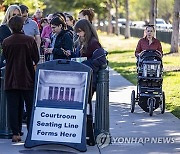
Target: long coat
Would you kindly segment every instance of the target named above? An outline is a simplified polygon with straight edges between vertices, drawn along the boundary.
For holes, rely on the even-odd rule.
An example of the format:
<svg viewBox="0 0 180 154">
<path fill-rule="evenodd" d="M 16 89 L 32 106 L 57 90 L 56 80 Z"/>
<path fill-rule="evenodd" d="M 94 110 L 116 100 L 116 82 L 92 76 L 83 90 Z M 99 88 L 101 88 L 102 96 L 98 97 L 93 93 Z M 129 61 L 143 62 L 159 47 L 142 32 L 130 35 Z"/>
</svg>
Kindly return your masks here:
<svg viewBox="0 0 180 154">
<path fill-rule="evenodd" d="M 10 36 L 4 40 L 2 44 L 3 54 L 6 60 L 6 64 L 5 81 L 5 90 L 10 90 L 14 89 L 19 90 L 33 90 L 34 86 L 35 76 L 34 64 L 37 64 L 39 60 L 39 55 L 37 45 L 35 41 L 32 37 L 28 36 L 27 36 L 23 33 L 15 33 Z"/>
</svg>

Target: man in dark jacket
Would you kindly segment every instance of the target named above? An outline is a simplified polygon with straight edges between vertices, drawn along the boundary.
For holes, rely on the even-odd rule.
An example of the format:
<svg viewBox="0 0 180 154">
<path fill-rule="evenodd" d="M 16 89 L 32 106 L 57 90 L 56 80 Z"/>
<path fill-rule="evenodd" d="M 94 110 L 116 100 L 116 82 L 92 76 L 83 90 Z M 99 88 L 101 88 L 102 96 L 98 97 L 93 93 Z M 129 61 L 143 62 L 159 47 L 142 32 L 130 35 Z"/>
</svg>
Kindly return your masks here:
<svg viewBox="0 0 180 154">
<path fill-rule="evenodd" d="M 13 16 L 9 21 L 9 26 L 13 32 L 12 35 L 5 39 L 2 44 L 3 54 L 6 60 L 5 84 L 5 88 L 6 92 L 8 108 L 9 112 L 10 127 L 11 127 L 13 134 L 12 140 L 13 142 L 17 142 L 21 141 L 20 133 L 20 129 L 22 124 L 22 114 L 19 113 L 22 111 L 23 106 L 22 101 L 19 100 L 23 97 L 26 104 L 27 116 L 27 128 L 29 128 L 29 124 L 30 120 L 32 107 L 33 103 L 33 92 L 35 79 L 35 75 L 34 64 L 36 65 L 39 61 L 39 57 L 37 45 L 35 41 L 32 37 L 28 36 L 21 32 L 23 25 L 23 18 L 19 16 Z"/>
</svg>

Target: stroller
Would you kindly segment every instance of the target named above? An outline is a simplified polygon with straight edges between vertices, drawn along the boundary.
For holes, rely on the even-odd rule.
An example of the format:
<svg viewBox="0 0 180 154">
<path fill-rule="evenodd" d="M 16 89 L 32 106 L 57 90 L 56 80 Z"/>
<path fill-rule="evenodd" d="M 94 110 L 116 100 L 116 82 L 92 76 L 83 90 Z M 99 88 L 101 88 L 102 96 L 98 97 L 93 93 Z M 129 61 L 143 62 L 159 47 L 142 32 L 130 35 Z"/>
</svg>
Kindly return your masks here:
<svg viewBox="0 0 180 154">
<path fill-rule="evenodd" d="M 150 117 L 151 116 L 153 115 L 153 111 L 159 107 L 160 107 L 162 115 L 165 111 L 165 94 L 162 90 L 162 84 L 163 80 L 162 76 L 163 72 L 162 58 L 162 54 L 159 51 L 155 50 L 146 50 L 142 52 L 141 52 L 137 60 L 137 94 L 135 97 L 135 90 L 132 91 L 131 96 L 131 113 L 133 113 L 135 108 L 135 103 L 137 102 L 140 107 L 146 112 L 149 112 Z"/>
</svg>

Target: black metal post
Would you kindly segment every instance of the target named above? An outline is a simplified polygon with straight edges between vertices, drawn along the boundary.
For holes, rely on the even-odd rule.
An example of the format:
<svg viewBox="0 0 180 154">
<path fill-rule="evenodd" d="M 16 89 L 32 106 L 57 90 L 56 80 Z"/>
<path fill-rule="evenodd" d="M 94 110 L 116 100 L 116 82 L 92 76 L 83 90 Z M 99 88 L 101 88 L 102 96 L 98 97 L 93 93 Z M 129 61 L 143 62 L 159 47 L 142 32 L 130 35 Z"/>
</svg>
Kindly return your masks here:
<svg viewBox="0 0 180 154">
<path fill-rule="evenodd" d="M 106 65 L 102 67 L 98 73 L 97 84 L 96 97 L 95 114 L 95 127 L 94 132 L 96 138 L 100 133 L 102 133 L 110 134 L 109 131 L 109 72 L 106 68 L 108 67 Z"/>
<path fill-rule="evenodd" d="M 4 67 L 2 68 L 1 69 L 1 83 L 0 98 L 0 138 L 4 138 L 8 139 L 12 137 L 12 133 L 10 128 L 8 116 L 8 111 L 6 98 L 4 88 L 4 81 L 5 71 L 5 67 Z"/>
</svg>

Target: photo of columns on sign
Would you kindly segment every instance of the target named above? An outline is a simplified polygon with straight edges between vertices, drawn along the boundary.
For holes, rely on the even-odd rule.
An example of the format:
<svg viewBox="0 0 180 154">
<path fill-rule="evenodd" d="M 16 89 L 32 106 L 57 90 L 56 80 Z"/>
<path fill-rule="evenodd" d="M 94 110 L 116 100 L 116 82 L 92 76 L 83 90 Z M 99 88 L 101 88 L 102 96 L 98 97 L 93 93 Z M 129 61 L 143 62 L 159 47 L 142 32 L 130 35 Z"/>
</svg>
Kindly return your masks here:
<svg viewBox="0 0 180 154">
<path fill-rule="evenodd" d="M 38 79 L 37 87 L 38 85 L 37 92 L 37 102 L 46 101 L 50 102 L 63 103 L 63 102 L 70 103 L 76 102 L 80 103 L 84 104 L 83 103 L 85 99 L 85 91 L 87 84 L 87 73 L 85 72 L 62 71 L 48 70 L 41 70 L 40 68 L 39 72 Z"/>
</svg>

